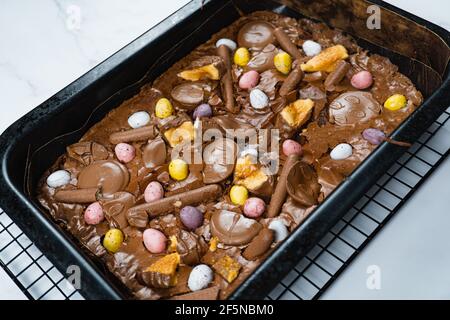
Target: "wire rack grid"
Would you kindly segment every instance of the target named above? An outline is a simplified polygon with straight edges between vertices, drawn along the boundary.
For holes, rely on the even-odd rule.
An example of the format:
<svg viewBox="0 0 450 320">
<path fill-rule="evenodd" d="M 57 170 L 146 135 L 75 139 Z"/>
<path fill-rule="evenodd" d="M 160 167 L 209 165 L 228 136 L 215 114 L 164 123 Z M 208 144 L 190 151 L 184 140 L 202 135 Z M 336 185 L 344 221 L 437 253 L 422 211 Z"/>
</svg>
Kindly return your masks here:
<svg viewBox="0 0 450 320">
<path fill-rule="evenodd" d="M 448 137 L 450 110 L 449 107 L 418 140 L 354 206 L 292 270 L 272 291 L 266 299 L 270 300 L 283 299 L 305 300 L 318 298 L 394 215 L 421 184 L 449 154 L 450 144 Z M 7 215 L 0 208 L 0 265 L 28 299 L 38 300 L 45 299 L 84 299 L 81 295 Z"/>
</svg>

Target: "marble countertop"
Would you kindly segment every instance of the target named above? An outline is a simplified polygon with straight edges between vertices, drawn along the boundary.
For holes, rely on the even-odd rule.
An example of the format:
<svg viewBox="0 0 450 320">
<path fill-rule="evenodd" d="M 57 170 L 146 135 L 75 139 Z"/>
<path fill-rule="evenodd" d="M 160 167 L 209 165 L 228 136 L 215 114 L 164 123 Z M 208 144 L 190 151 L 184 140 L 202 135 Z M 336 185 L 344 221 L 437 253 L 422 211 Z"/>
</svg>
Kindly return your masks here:
<svg viewBox="0 0 450 320">
<path fill-rule="evenodd" d="M 162 2 L 142 0 L 127 1 L 123 0 L 1 0 L 0 5 L 0 37 L 2 44 L 0 52 L 0 96 L 2 100 L 0 111 L 0 133 L 6 129 L 11 123 L 48 98 L 189 1 L 185 0 L 166 0 Z M 326 293 L 322 298 L 450 298 L 449 288 L 450 280 L 447 270 L 450 266 L 449 233 L 450 217 L 446 212 L 450 196 L 449 189 L 443 187 L 450 178 L 450 160 L 447 160 L 408 202 L 395 217 L 367 247 Z M 450 30 L 450 2 L 446 0 L 430 0 L 425 7 L 423 0 L 388 0 L 393 4 L 444 27 Z M 370 264 L 384 265 L 386 283 L 382 290 L 372 291 L 365 289 L 366 267 Z M 21 297 L 18 292 L 0 269 L 0 299 Z M 423 208 L 427 203 L 432 203 L 433 207 Z M 428 219 L 428 215 L 433 215 L 433 220 Z"/>
</svg>

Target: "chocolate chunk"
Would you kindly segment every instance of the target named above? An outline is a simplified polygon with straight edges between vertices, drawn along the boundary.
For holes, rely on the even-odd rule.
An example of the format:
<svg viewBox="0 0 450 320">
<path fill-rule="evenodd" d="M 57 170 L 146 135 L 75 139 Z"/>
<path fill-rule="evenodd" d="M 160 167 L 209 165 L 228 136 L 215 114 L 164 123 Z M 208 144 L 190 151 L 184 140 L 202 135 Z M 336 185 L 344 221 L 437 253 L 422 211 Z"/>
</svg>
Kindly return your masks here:
<svg viewBox="0 0 450 320">
<path fill-rule="evenodd" d="M 221 79 L 221 86 L 222 96 L 225 101 L 225 107 L 230 113 L 235 113 L 239 111 L 235 105 L 234 98 L 233 83 L 231 71 L 231 59 L 230 55 L 231 53 L 228 47 L 224 45 L 220 45 L 217 50 L 219 56 L 223 59 L 224 63 L 225 70 L 223 75 Z"/>
<path fill-rule="evenodd" d="M 322 80 L 325 78 L 325 74 L 323 72 L 319 71 L 311 73 L 306 73 L 304 76 L 303 80 L 307 82 L 313 82 Z"/>
<path fill-rule="evenodd" d="M 59 190 L 55 193 L 54 198 L 56 201 L 66 203 L 82 203 L 80 204 L 91 203 L 97 201 L 97 197 L 99 196 L 99 188 L 89 188 L 87 189 L 81 189 L 63 190 Z"/>
<path fill-rule="evenodd" d="M 189 69 L 197 68 L 211 64 L 215 66 L 219 71 L 223 71 L 224 67 L 223 63 L 223 59 L 219 56 L 211 55 L 207 55 L 209 56 L 203 56 L 193 61 L 188 68 Z"/>
<path fill-rule="evenodd" d="M 152 169 L 161 165 L 165 163 L 166 157 L 166 145 L 163 139 L 159 136 L 150 142 L 143 148 L 142 157 L 144 163 L 146 167 Z"/>
<path fill-rule="evenodd" d="M 81 171 L 78 177 L 78 187 L 82 189 L 93 188 L 101 188 L 101 192 L 106 196 L 111 195 L 116 192 L 124 190 L 128 184 L 129 180 L 129 173 L 127 168 L 119 162 L 112 160 L 104 160 L 100 161 L 97 161 L 86 167 Z"/>
<path fill-rule="evenodd" d="M 183 264 L 188 265 L 195 265 L 199 263 L 202 257 L 206 252 L 208 248 L 207 244 L 202 237 L 195 234 L 195 233 L 180 229 L 175 237 L 176 237 L 176 250 L 180 257 Z"/>
<path fill-rule="evenodd" d="M 313 168 L 309 165 L 301 161 L 297 161 L 294 165 L 292 165 L 289 171 L 286 182 L 286 188 L 289 195 L 299 204 L 303 206 L 308 207 L 317 204 L 320 192 L 321 187 L 318 181 L 318 177 L 316 173 Z"/>
<path fill-rule="evenodd" d="M 281 27 L 275 28 L 274 33 L 274 34 L 281 47 L 295 59 L 302 59 L 302 54 L 295 44 L 291 41 L 289 37 L 284 31 Z"/>
<path fill-rule="evenodd" d="M 100 160 L 105 160 L 109 157 L 109 153 L 107 149 L 102 145 L 98 143 L 94 142 L 79 142 L 67 147 L 67 152 L 68 156 L 76 160 L 85 165 L 90 165 L 92 162 Z"/>
<path fill-rule="evenodd" d="M 259 232 L 262 228 L 261 224 L 255 220 L 246 218 L 241 214 L 225 210 L 217 211 L 212 215 L 210 223 L 211 231 L 212 235 L 217 237 L 222 243 L 229 245 L 243 245 L 249 243 Z"/>
<path fill-rule="evenodd" d="M 291 167 L 299 160 L 299 156 L 294 154 L 295 155 L 290 155 L 287 159 L 284 164 L 276 185 L 275 190 L 271 198 L 269 206 L 267 212 L 267 217 L 272 218 L 276 216 L 280 213 L 281 208 L 287 196 L 286 183 L 287 177 Z"/>
<path fill-rule="evenodd" d="M 337 64 L 335 69 L 329 74 L 325 80 L 324 85 L 327 91 L 334 91 L 335 89 L 335 85 L 337 85 L 345 76 L 352 66 L 344 60 L 340 60 Z"/>
<path fill-rule="evenodd" d="M 325 92 L 324 92 L 319 88 L 315 86 L 311 85 L 301 89 L 299 92 L 300 96 L 300 99 L 308 99 L 317 100 L 326 99 L 327 96 Z"/>
<path fill-rule="evenodd" d="M 173 88 L 171 92 L 171 95 L 173 99 L 182 104 L 189 107 L 194 107 L 203 102 L 205 95 L 203 86 L 197 83 L 185 82 Z"/>
<path fill-rule="evenodd" d="M 254 238 L 242 254 L 245 259 L 250 260 L 255 260 L 262 255 L 268 251 L 272 243 L 273 243 L 274 235 L 272 230 L 267 228 L 263 228 L 255 238 Z"/>
<path fill-rule="evenodd" d="M 109 140 L 112 144 L 116 144 L 129 142 L 142 141 L 154 138 L 156 133 L 153 126 L 146 126 L 138 128 L 124 131 L 112 133 L 109 138 Z"/>
<path fill-rule="evenodd" d="M 330 122 L 340 126 L 351 125 L 366 122 L 375 117 L 378 116 L 381 111 L 381 106 L 374 98 L 370 92 L 358 91 L 350 91 L 342 94 L 329 104 L 329 118 Z"/>
<path fill-rule="evenodd" d="M 217 300 L 220 289 L 218 286 L 213 286 L 215 287 L 212 287 L 193 292 L 188 293 L 186 294 L 174 296 L 169 299 L 172 300 Z"/>
<path fill-rule="evenodd" d="M 259 49 L 263 48 L 267 45 L 275 42 L 274 31 L 272 25 L 264 21 L 253 21 L 245 24 L 238 32 L 237 41 L 240 47 Z"/>
<path fill-rule="evenodd" d="M 128 209 L 134 205 L 136 200 L 134 195 L 130 193 L 126 192 L 115 192 L 112 196 L 105 198 L 101 199 L 100 202 L 102 205 L 106 220 L 109 222 L 110 226 L 116 228 L 123 229 L 128 226 L 128 221 L 126 215 Z"/>
<path fill-rule="evenodd" d="M 246 67 L 251 70 L 254 70 L 260 73 L 265 71 L 271 69 L 275 68 L 274 63 L 274 58 L 278 51 L 277 46 L 276 48 L 273 44 L 269 44 L 260 51 L 256 52 L 252 58 L 251 58 Z"/>
<path fill-rule="evenodd" d="M 291 91 L 295 89 L 302 79 L 304 74 L 300 67 L 300 65 L 297 65 L 290 73 L 283 83 L 279 91 L 280 96 L 287 96 Z"/>
<path fill-rule="evenodd" d="M 235 142 L 229 139 L 218 139 L 205 147 L 203 154 L 203 160 L 205 164 L 203 170 L 203 182 L 207 184 L 220 182 L 226 179 L 233 173 L 237 151 L 237 146 Z"/>
<path fill-rule="evenodd" d="M 129 211 L 129 209 L 126 213 L 126 217 L 129 224 L 130 225 L 139 228 L 144 228 L 148 225 L 149 219 L 148 214 L 144 211 Z"/>
<path fill-rule="evenodd" d="M 174 211 L 175 207 L 176 206 L 180 207 L 188 205 L 193 205 L 208 201 L 214 200 L 221 195 L 222 191 L 221 185 L 213 184 L 193 190 L 163 198 L 150 203 L 147 203 L 133 207 L 129 209 L 129 215 L 134 214 L 130 211 L 146 212 L 151 217 L 155 217 L 162 214 L 166 214 Z"/>
</svg>

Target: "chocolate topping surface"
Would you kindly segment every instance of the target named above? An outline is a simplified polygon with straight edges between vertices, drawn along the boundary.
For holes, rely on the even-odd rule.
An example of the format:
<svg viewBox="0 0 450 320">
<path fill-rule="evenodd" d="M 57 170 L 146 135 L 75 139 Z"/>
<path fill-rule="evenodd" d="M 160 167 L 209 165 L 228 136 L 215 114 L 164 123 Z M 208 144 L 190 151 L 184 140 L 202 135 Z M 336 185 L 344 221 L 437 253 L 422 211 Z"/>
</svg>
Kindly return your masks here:
<svg viewBox="0 0 450 320">
<path fill-rule="evenodd" d="M 398 72 L 398 68 L 386 58 L 363 50 L 352 38 L 323 24 L 304 19 L 296 19 L 265 11 L 243 16 L 186 56 L 152 82 L 144 85 L 139 93 L 108 113 L 101 121 L 89 129 L 80 141 L 67 147 L 66 151 L 44 175 L 39 183 L 38 198 L 41 205 L 77 239 L 83 248 L 99 258 L 112 273 L 120 279 L 137 299 L 226 297 L 250 275 L 257 266 L 274 248 L 272 231 L 267 228 L 267 223 L 276 216 L 287 224 L 291 232 L 376 148 L 362 137 L 362 132 L 369 127 L 380 130 L 387 136 L 422 103 L 422 96 L 407 77 Z M 211 105 L 212 117 L 201 117 L 202 133 L 209 129 L 216 129 L 223 134 L 222 138 L 202 142 L 200 152 L 201 163 L 188 164 L 189 174 L 185 180 L 174 180 L 168 172 L 174 149 L 166 134 L 168 130 L 175 130 L 184 123 L 193 122 L 192 112 L 199 104 L 207 102 Z M 269 175 L 262 174 L 268 165 L 260 163 L 237 170 L 237 141 L 243 137 L 251 140 L 264 130 L 280 129 L 279 148 L 286 139 L 294 139 L 302 145 L 302 155 L 287 157 L 279 151 L 279 170 Z M 339 61 L 333 67 L 314 72 L 303 72 L 299 66 L 310 60 L 300 48 L 305 40 L 318 41 L 324 49 L 341 43 L 350 56 Z M 265 202 L 267 210 L 263 217 L 253 219 L 243 216 L 243 207 L 232 203 L 228 192 L 233 184 L 245 185 L 251 197 L 259 197 Z M 267 96 L 268 106 L 262 109 L 253 108 L 250 99 L 250 90 L 240 88 L 239 80 L 247 70 L 256 70 L 260 76 L 256 87 Z M 201 262 L 214 269 L 214 279 L 207 289 L 191 293 L 186 283 L 192 269 Z M 153 228 L 161 231 L 169 239 L 167 249 L 160 254 L 152 254 L 143 245 L 143 230 Z M 222 38 L 229 38 L 250 51 L 250 61 L 244 68 L 233 63 L 233 52 L 223 45 L 216 48 L 215 43 Z M 185 205 L 195 206 L 204 215 L 203 224 L 191 232 L 184 227 L 178 214 Z M 111 254 L 102 246 L 101 238 L 111 228 L 120 228 L 124 235 L 124 241 L 117 253 Z M 83 214 L 89 204 L 99 200 L 107 219 L 96 225 L 86 224 Z M 361 70 L 366 70 L 373 74 L 373 85 L 365 91 L 358 91 L 351 86 L 350 77 Z M 71 184 L 55 189 L 45 184 L 49 174 L 62 168 L 71 174 Z M 294 61 L 289 75 L 281 74 L 274 66 L 273 57 L 282 50 L 289 52 Z M 131 143 L 136 151 L 135 159 L 125 164 L 118 162 L 114 149 L 119 142 Z M 282 113 L 293 122 L 303 123 L 297 127 L 291 127 L 281 115 L 282 111 L 300 98 L 314 101 L 313 110 L 290 109 L 291 114 Z M 144 202 L 144 190 L 151 181 L 158 181 L 164 189 L 164 198 L 148 203 Z M 172 116 L 162 119 L 155 117 L 155 104 L 162 97 L 170 100 L 175 110 Z M 403 94 L 407 99 L 407 106 L 394 112 L 381 107 L 386 99 L 395 94 Z M 353 154 L 345 160 L 332 160 L 329 153 L 339 142 L 352 145 Z M 150 124 L 133 130 L 127 122 L 131 114 L 145 110 L 150 116 Z M 180 265 L 163 265 L 149 272 L 148 268 L 164 257 L 178 257 Z M 270 142 L 266 151 L 258 151 L 258 160 L 277 152 Z M 222 157 L 231 150 L 236 151 L 229 164 Z M 186 148 L 183 152 L 188 154 L 194 150 Z"/>
</svg>

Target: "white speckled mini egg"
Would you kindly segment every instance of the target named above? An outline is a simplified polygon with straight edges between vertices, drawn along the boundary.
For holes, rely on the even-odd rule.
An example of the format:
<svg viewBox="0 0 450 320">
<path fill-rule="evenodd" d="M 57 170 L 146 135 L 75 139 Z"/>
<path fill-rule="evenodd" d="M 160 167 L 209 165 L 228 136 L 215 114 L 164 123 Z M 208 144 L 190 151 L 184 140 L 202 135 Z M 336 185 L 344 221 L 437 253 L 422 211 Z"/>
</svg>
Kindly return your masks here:
<svg viewBox="0 0 450 320">
<path fill-rule="evenodd" d="M 70 183 L 71 176 L 69 172 L 65 170 L 58 170 L 49 175 L 46 181 L 47 185 L 52 188 L 58 188 Z"/>
<path fill-rule="evenodd" d="M 318 54 L 322 51 L 322 48 L 320 44 L 314 41 L 310 40 L 306 40 L 303 44 L 302 46 L 303 50 L 307 56 L 314 56 Z"/>
<path fill-rule="evenodd" d="M 267 96 L 262 90 L 258 89 L 253 89 L 250 93 L 250 103 L 253 108 L 258 109 L 262 109 L 268 106 L 269 102 L 269 98 Z"/>
<path fill-rule="evenodd" d="M 340 144 L 338 144 L 330 153 L 330 157 L 334 160 L 343 160 L 351 156 L 352 154 L 352 147 L 350 144 L 342 143 Z"/>
<path fill-rule="evenodd" d="M 150 116 L 147 112 L 143 111 L 139 111 L 132 114 L 128 119 L 128 124 L 134 129 L 142 127 L 146 125 L 150 122 Z"/>
<path fill-rule="evenodd" d="M 224 45 L 228 47 L 231 51 L 235 51 L 237 47 L 237 43 L 232 40 L 227 38 L 221 38 L 223 39 L 219 39 L 216 43 L 216 47 L 219 47 L 220 45 Z"/>
<path fill-rule="evenodd" d="M 213 281 L 214 275 L 212 269 L 208 266 L 204 264 L 200 264 L 193 268 L 189 276 L 188 281 L 188 286 L 191 291 L 196 291 L 204 289 Z"/>
</svg>

